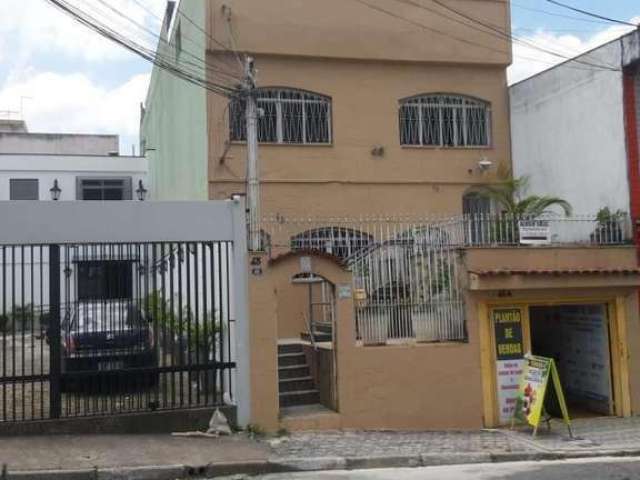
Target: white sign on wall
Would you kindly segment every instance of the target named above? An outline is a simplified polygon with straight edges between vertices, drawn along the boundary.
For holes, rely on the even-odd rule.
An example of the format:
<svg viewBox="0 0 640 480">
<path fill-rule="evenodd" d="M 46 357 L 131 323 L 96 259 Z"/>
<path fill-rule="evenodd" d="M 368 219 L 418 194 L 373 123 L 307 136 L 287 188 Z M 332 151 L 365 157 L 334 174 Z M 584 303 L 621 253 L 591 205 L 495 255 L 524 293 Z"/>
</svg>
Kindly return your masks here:
<svg viewBox="0 0 640 480">
<path fill-rule="evenodd" d="M 551 243 L 551 230 L 549 220 L 525 220 L 518 222 L 519 235 L 521 244 L 530 245 L 546 245 Z"/>
</svg>

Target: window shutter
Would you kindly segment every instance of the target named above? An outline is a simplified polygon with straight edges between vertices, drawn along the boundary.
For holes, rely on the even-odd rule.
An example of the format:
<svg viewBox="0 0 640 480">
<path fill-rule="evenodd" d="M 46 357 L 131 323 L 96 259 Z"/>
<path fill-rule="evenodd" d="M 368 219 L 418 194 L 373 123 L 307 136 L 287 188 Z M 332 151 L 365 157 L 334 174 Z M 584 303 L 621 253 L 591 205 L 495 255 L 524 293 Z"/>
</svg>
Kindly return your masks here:
<svg viewBox="0 0 640 480">
<path fill-rule="evenodd" d="M 39 200 L 39 183 L 38 179 L 10 179 L 10 200 Z"/>
</svg>

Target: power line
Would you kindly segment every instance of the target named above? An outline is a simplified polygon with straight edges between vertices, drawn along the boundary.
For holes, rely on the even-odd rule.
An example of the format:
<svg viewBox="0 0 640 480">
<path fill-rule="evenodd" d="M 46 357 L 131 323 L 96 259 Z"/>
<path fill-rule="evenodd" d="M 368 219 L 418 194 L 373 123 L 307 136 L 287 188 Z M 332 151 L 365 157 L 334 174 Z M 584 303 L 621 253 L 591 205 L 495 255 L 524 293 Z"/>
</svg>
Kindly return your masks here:
<svg viewBox="0 0 640 480">
<path fill-rule="evenodd" d="M 194 59 L 197 63 L 193 63 L 193 61 L 181 60 L 181 62 L 207 74 L 233 80 L 240 83 L 242 80 L 240 76 L 236 74 L 211 65 L 206 62 L 206 60 L 193 54 L 184 48 L 181 54 Z M 110 5 L 104 0 L 98 0 L 99 3 L 138 28 L 149 35 L 161 44 L 163 43 L 170 47 L 171 45 L 166 39 L 124 14 L 117 9 Z M 198 45 L 196 46 L 199 48 L 202 46 Z"/>
<path fill-rule="evenodd" d="M 213 82 L 193 74 L 193 72 L 183 69 L 154 52 L 115 31 L 85 11 L 71 5 L 64 0 L 47 0 L 47 1 L 78 22 L 84 25 L 104 37 L 157 66 L 188 82 L 206 89 L 221 96 L 230 97 L 238 96 L 238 89 L 230 86 Z"/>
<path fill-rule="evenodd" d="M 512 1 L 510 6 L 533 12 L 545 14 L 545 15 L 558 17 L 581 22 L 598 24 L 605 25 L 610 25 L 610 22 L 603 21 L 590 19 L 581 18 L 573 16 L 567 15 L 527 6 L 516 3 Z"/>
<path fill-rule="evenodd" d="M 506 54 L 512 54 L 507 50 L 501 50 L 496 48 L 470 41 L 461 37 L 458 37 L 397 14 L 372 4 L 364 0 L 353 0 L 372 9 L 419 27 L 420 28 L 467 44 L 494 52 Z M 395 0 L 401 3 L 407 4 L 430 11 L 438 15 L 471 28 L 475 29 L 485 34 L 496 36 L 496 33 L 492 33 L 479 28 L 446 15 L 438 11 L 417 3 L 411 0 Z M 575 60 L 576 62 L 593 68 L 611 70 L 613 69 L 608 66 L 604 66 Z M 553 65 L 555 63 L 538 59 L 515 55 L 520 58 Z M 546 51 L 547 54 L 553 55 L 561 58 L 565 60 L 572 60 L 571 58 L 551 51 Z M 512 38 L 502 31 L 497 30 L 503 40 Z M 485 23 L 484 27 L 496 31 L 495 27 Z M 534 46 L 532 48 L 540 50 L 540 47 Z"/>
<path fill-rule="evenodd" d="M 205 37 L 210 39 L 216 44 L 222 47 L 224 50 L 232 52 L 240 66 L 243 67 L 243 63 L 239 55 L 238 51 L 234 48 L 230 48 L 218 40 L 213 36 L 207 32 L 204 28 L 199 25 L 182 11 L 178 8 L 178 14 L 182 16 L 187 22 L 191 24 L 205 35 Z"/>
<path fill-rule="evenodd" d="M 144 10 L 150 15 L 156 19 L 161 25 L 164 23 L 164 20 L 157 15 L 152 9 L 147 6 L 140 0 L 132 0 L 134 3 Z M 203 48 L 201 49 L 206 50 L 206 45 L 200 43 L 194 40 L 188 36 L 183 34 L 183 38 L 198 48 Z M 193 23 L 199 30 L 204 32 L 204 30 L 194 22 L 180 10 L 180 6 L 178 6 L 178 13 L 186 18 L 188 22 Z M 221 44 L 226 50 L 231 51 L 229 48 Z M 228 64 L 229 68 L 235 68 L 230 66 Z M 226 59 L 222 59 L 223 63 Z"/>
<path fill-rule="evenodd" d="M 547 2 L 575 12 L 579 13 L 602 20 L 610 22 L 628 26 L 632 26 L 638 28 L 640 27 L 640 25 L 629 22 L 611 18 L 592 12 L 580 9 L 564 3 L 560 2 L 556 0 L 546 0 Z"/>
<path fill-rule="evenodd" d="M 495 27 L 488 23 L 467 14 L 445 4 L 440 0 L 431 0 L 436 4 L 443 8 L 456 14 L 461 17 L 478 24 L 512 41 L 530 48 L 543 52 L 561 59 L 587 66 L 607 70 L 618 71 L 620 70 L 616 67 L 598 64 L 568 56 L 547 48 L 542 47 L 531 41 L 517 37 L 501 29 Z M 412 0 L 404 0 L 408 1 Z"/>
</svg>

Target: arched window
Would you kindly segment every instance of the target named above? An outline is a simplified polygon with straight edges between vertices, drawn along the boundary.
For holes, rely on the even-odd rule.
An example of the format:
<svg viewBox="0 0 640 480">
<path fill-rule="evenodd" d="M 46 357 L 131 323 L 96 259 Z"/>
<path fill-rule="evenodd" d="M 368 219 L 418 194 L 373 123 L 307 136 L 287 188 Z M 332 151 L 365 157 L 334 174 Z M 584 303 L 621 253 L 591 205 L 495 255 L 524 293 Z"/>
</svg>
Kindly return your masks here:
<svg viewBox="0 0 640 480">
<path fill-rule="evenodd" d="M 463 214 L 465 215 L 476 216 L 487 215 L 491 213 L 491 200 L 486 196 L 482 195 L 478 192 L 470 191 L 463 196 Z"/>
<path fill-rule="evenodd" d="M 291 238 L 291 249 L 294 251 L 303 251 L 307 250 L 328 253 L 345 260 L 351 256 L 371 246 L 374 242 L 373 236 L 355 229 L 333 226 L 306 231 Z"/>
<path fill-rule="evenodd" d="M 285 88 L 262 88 L 257 90 L 257 106 L 263 112 L 258 121 L 258 141 L 262 143 L 291 144 L 328 144 L 332 142 L 331 111 L 331 99 L 325 96 L 305 91 Z M 231 101 L 229 108 L 230 140 L 237 142 L 246 141 L 246 122 L 245 115 L 246 101 L 241 98 Z"/>
<path fill-rule="evenodd" d="M 475 98 L 452 94 L 428 94 L 408 98 L 400 101 L 399 117 L 400 125 L 400 145 L 415 146 L 458 147 L 482 147 L 490 145 L 490 127 L 491 123 L 489 103 Z"/>
</svg>

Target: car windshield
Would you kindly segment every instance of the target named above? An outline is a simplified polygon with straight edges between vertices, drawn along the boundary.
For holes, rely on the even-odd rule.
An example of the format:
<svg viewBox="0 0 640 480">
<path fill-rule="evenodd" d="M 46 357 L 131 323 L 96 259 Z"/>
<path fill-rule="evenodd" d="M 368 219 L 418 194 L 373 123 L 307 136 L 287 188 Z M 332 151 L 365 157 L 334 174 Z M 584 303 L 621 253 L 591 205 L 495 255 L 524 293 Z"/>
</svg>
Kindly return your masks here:
<svg viewBox="0 0 640 480">
<path fill-rule="evenodd" d="M 88 303 L 88 304 L 78 304 L 75 321 L 73 323 L 72 330 L 84 333 L 100 332 L 105 331 L 118 331 L 129 330 L 142 327 L 142 313 L 135 307 L 126 303 L 106 303 L 102 304 Z"/>
</svg>

